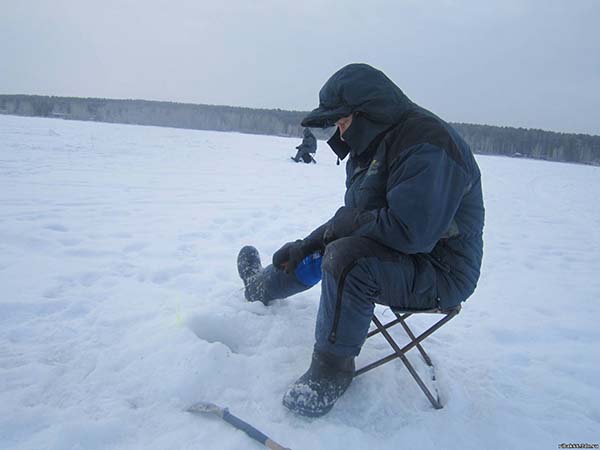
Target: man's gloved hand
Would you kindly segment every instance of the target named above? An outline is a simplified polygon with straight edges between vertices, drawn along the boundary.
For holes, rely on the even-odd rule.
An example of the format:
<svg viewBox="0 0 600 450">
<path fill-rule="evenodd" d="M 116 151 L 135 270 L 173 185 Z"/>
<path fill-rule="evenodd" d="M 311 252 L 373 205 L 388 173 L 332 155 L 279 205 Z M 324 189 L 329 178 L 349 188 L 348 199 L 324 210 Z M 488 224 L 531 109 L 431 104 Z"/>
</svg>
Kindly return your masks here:
<svg viewBox="0 0 600 450">
<path fill-rule="evenodd" d="M 323 252 L 325 247 L 324 240 L 324 234 L 329 224 L 329 221 L 311 232 L 305 239 L 288 242 L 273 254 L 273 266 L 280 270 L 284 270 L 289 274 L 294 273 L 298 265 L 304 258 L 313 253 L 318 252 Z"/>
<path fill-rule="evenodd" d="M 286 243 L 278 250 L 273 255 L 273 266 L 280 270 L 285 270 L 286 273 L 291 274 L 294 272 L 300 262 L 307 256 L 312 253 L 304 244 L 304 240 L 297 240 L 295 241 Z"/>
<path fill-rule="evenodd" d="M 363 225 L 375 219 L 375 215 L 370 211 L 362 211 L 357 208 L 342 206 L 344 207 L 339 208 L 329 223 L 324 234 L 324 241 L 326 245 L 340 238 L 350 236 L 359 228 Z"/>
</svg>

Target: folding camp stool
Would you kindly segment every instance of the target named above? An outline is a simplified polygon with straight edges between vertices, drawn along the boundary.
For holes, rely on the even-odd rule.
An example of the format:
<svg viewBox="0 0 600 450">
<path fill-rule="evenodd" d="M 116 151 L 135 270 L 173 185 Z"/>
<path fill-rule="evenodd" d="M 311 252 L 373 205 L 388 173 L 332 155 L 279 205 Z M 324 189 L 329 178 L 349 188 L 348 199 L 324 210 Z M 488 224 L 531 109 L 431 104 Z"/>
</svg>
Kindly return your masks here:
<svg viewBox="0 0 600 450">
<path fill-rule="evenodd" d="M 442 406 L 438 396 L 434 397 L 408 360 L 405 355 L 410 350 L 415 347 L 419 350 L 425 362 L 428 366 L 434 368 L 430 358 L 423 348 L 421 342 L 452 319 L 460 312 L 461 306 L 458 306 L 448 310 L 442 310 L 438 308 L 429 310 L 391 309 L 396 318 L 384 325 L 374 314 L 372 320 L 375 326 L 373 330 L 368 333 L 367 339 L 377 334 L 381 333 L 395 352 L 389 355 L 363 367 L 355 372 L 355 376 L 362 374 L 397 358 L 401 360 L 431 403 L 435 409 L 441 409 Z M 406 319 L 412 315 L 420 313 L 441 314 L 445 316 L 416 338 L 413 333 L 406 323 Z M 401 348 L 397 344 L 387 330 L 398 323 L 401 324 L 410 339 L 409 343 Z"/>
</svg>

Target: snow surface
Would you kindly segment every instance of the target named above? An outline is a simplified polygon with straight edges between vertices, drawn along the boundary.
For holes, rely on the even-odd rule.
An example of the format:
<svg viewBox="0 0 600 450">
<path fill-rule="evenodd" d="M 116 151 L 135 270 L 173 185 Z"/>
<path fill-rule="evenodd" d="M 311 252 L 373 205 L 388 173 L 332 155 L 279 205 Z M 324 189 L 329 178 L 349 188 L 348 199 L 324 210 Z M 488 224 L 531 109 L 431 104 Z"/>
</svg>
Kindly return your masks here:
<svg viewBox="0 0 600 450">
<path fill-rule="evenodd" d="M 459 449 L 556 448 L 561 443 L 600 442 L 600 261 L 600 168 L 499 157 L 477 157 L 482 169 L 486 202 L 485 257 L 480 285 L 459 316 L 425 342 L 437 368 L 436 386 L 446 407 L 435 411 L 398 360 L 358 378 L 328 416 L 310 420 L 292 415 L 280 404 L 284 390 L 309 366 L 319 287 L 268 307 L 245 302 L 235 267 L 236 254 L 243 244 L 255 244 L 266 262 L 282 243 L 303 236 L 327 219 L 342 202 L 344 171 L 321 141 L 317 166 L 291 163 L 298 139 L 162 128 L 0 116 L 0 449 L 249 449 L 262 447 L 218 419 L 182 412 L 199 399 L 219 403 L 291 449 Z M 388 352 L 383 342 L 374 340 L 364 347 L 357 365 Z M 419 354 L 411 351 L 410 359 L 431 383 Z M 419 316 L 411 322 L 422 330 L 432 318 Z"/>
</svg>

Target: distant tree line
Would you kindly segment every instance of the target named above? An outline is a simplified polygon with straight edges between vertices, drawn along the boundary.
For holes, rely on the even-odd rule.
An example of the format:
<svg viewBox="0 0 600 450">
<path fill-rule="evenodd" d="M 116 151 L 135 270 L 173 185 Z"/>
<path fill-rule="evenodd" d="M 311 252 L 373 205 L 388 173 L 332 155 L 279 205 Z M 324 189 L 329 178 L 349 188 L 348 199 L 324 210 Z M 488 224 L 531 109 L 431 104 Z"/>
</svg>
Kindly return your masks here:
<svg viewBox="0 0 600 450">
<path fill-rule="evenodd" d="M 307 112 L 275 109 L 257 109 L 237 107 L 137 100 L 123 100 L 16 95 L 0 95 L 0 114 L 48 117 L 68 119 L 171 127 L 296 137 L 302 137 L 301 120 Z M 600 136 L 561 133 L 532 129 L 453 123 L 455 127 L 476 153 L 512 156 L 600 165 Z M 328 138 L 331 134 L 331 130 L 314 130 L 317 138 Z"/>
<path fill-rule="evenodd" d="M 595 136 L 582 134 L 560 133 L 534 129 L 453 123 L 453 125 L 465 139 L 476 153 L 524 157 L 557 161 L 600 165 L 600 136 Z"/>
</svg>

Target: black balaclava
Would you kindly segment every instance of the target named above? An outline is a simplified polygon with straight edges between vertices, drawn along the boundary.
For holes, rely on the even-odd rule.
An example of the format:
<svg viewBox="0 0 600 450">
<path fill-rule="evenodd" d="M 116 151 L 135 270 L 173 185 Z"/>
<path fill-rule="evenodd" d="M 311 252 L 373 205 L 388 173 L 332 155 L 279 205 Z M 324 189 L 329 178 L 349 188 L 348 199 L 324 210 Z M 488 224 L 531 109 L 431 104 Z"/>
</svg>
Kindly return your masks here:
<svg viewBox="0 0 600 450">
<path fill-rule="evenodd" d="M 366 64 L 350 64 L 337 71 L 323 86 L 319 94 L 319 107 L 307 115 L 302 122 L 302 126 L 326 128 L 334 125 L 339 118 L 354 114 L 351 125 L 344 134 L 344 141 L 342 141 L 337 130 L 328 143 L 339 158 L 343 159 L 348 153 L 359 155 L 365 151 L 373 140 L 383 132 L 399 122 L 405 113 L 415 106 L 404 94 L 384 73 Z"/>
</svg>

